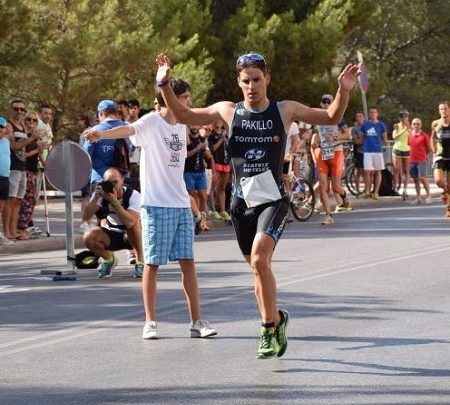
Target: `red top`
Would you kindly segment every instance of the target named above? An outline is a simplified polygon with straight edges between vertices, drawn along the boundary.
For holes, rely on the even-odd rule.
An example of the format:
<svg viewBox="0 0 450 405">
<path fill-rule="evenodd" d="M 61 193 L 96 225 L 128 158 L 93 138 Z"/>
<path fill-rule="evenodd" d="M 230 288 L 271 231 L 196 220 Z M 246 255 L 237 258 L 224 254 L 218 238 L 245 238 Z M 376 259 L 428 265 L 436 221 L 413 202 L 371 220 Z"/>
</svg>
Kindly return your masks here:
<svg viewBox="0 0 450 405">
<path fill-rule="evenodd" d="M 410 131 L 408 142 L 410 146 L 410 152 L 409 163 L 423 163 L 427 161 L 428 155 L 430 151 L 430 136 L 422 131 L 418 134 L 414 134 Z"/>
</svg>

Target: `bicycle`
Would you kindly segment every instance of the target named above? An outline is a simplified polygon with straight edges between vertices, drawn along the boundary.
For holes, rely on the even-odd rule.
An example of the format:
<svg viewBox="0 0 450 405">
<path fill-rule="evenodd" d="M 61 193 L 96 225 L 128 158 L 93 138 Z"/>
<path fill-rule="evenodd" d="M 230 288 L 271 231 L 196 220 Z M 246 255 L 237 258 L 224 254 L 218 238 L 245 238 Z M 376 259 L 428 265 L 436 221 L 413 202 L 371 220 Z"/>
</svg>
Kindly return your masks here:
<svg viewBox="0 0 450 405">
<path fill-rule="evenodd" d="M 288 196 L 290 208 L 293 215 L 298 221 L 303 222 L 307 221 L 313 214 L 315 202 L 315 195 L 312 183 L 307 178 L 308 165 L 303 158 L 305 154 L 301 153 L 295 155 L 290 161 L 288 174 L 289 186 Z"/>
<path fill-rule="evenodd" d="M 352 195 L 357 196 L 361 194 L 361 191 L 357 190 L 356 185 L 356 168 L 354 163 L 351 163 L 345 170 L 343 177 L 346 187 Z M 386 163 L 385 165 L 385 169 L 389 171 L 392 175 L 393 171 L 393 167 L 392 163 Z M 371 192 L 373 192 L 374 186 L 373 184 Z"/>
</svg>

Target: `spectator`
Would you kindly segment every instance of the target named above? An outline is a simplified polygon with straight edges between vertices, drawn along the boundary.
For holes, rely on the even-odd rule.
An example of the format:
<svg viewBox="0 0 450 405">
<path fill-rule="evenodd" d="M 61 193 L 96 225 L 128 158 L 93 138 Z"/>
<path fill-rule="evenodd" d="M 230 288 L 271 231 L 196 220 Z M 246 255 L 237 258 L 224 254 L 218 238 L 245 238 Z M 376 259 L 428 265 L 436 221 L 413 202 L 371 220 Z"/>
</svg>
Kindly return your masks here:
<svg viewBox="0 0 450 405">
<path fill-rule="evenodd" d="M 129 107 L 129 116 L 127 121 L 130 123 L 132 123 L 138 120 L 139 118 L 140 108 L 140 104 L 138 100 L 136 99 L 131 99 L 128 101 Z"/>
<path fill-rule="evenodd" d="M 136 190 L 140 190 L 139 176 L 140 156 L 141 148 L 133 146 L 133 150 L 130 154 L 130 177 L 129 182 Z M 128 123 L 133 123 L 139 119 L 140 109 L 140 102 L 136 99 L 130 99 L 128 103 L 129 103 L 129 116 Z"/>
<path fill-rule="evenodd" d="M 170 260 L 177 260 L 181 268 L 183 287 L 192 324 L 190 330 L 191 338 L 204 338 L 218 334 L 207 322 L 201 319 L 201 313 L 197 278 L 193 256 L 193 221 L 189 198 L 183 179 L 184 159 L 186 158 L 187 126 L 177 123 L 173 115 L 165 105 L 159 87 L 156 94 L 162 110 L 144 116 L 133 124 L 112 129 L 103 133 L 95 129 L 87 130 L 86 139 L 97 142 L 105 138 L 117 138 L 135 136 L 135 143 L 142 148 L 143 166 L 146 170 L 141 172 L 142 193 L 141 198 L 141 217 L 142 221 L 145 265 L 142 289 L 146 320 L 142 335 L 143 339 L 157 339 L 156 308 L 157 274 L 160 265 L 166 264 Z M 187 105 L 191 105 L 191 97 L 189 85 L 181 80 L 173 79 L 168 83 L 174 90 L 179 100 Z"/>
<path fill-rule="evenodd" d="M 104 172 L 104 182 L 97 183 L 90 201 L 85 210 L 83 220 L 86 221 L 95 214 L 102 221 L 101 226 L 89 229 L 83 236 L 84 241 L 88 249 L 92 250 L 95 254 L 101 257 L 101 266 L 98 273 L 98 278 L 110 277 L 114 268 L 118 262 L 113 251 L 128 249 L 135 249 L 137 253 L 137 261 L 135 265 L 134 278 L 141 278 L 144 266 L 142 248 L 142 233 L 139 219 L 140 209 L 140 194 L 129 186 L 124 186 L 124 180 L 122 175 L 116 168 L 110 168 Z"/>
<path fill-rule="evenodd" d="M 41 157 L 38 164 L 39 169 L 36 176 L 36 203 L 37 203 L 42 186 L 45 164 L 50 149 L 51 149 L 53 141 L 53 133 L 51 125 L 52 122 L 53 112 L 51 105 L 47 104 L 41 104 L 39 108 L 39 120 L 37 128 L 41 133 L 41 138 L 39 142 L 42 148 L 42 152 Z"/>
<path fill-rule="evenodd" d="M 283 180 L 284 186 L 287 192 L 290 191 L 291 186 L 288 174 L 289 172 L 289 168 L 291 161 L 294 157 L 294 155 L 297 151 L 300 144 L 299 132 L 299 127 L 297 123 L 293 122 L 287 134 L 287 137 L 285 151 L 283 166 Z"/>
<path fill-rule="evenodd" d="M 412 129 L 410 132 L 408 142 L 410 147 L 409 166 L 410 176 L 414 181 L 416 193 L 416 199 L 411 203 L 416 204 L 421 204 L 422 202 L 420 187 L 420 183 L 422 183 L 426 192 L 426 196 L 425 203 L 428 204 L 432 203 L 432 198 L 426 172 L 426 165 L 429 153 L 431 149 L 430 142 L 430 136 L 421 130 L 422 123 L 419 118 L 414 118 L 412 121 Z"/>
<path fill-rule="evenodd" d="M 212 175 L 212 181 L 210 195 L 210 200 L 213 218 L 217 220 L 222 220 L 231 221 L 231 217 L 226 210 L 226 188 L 231 170 L 229 156 L 225 146 L 227 137 L 227 129 L 224 123 L 218 122 L 213 125 L 213 130 L 208 137 L 208 144 L 214 160 L 214 170 L 216 176 Z M 216 199 L 218 203 L 220 214 L 216 209 Z M 210 128 L 210 126 L 205 126 L 204 128 Z"/>
<path fill-rule="evenodd" d="M 91 194 L 95 189 L 96 183 L 101 182 L 105 171 L 114 165 L 115 150 L 116 146 L 116 141 L 111 139 L 103 139 L 98 142 L 92 143 L 87 141 L 84 143 L 84 147 L 90 155 L 92 161 L 91 184 Z M 102 100 L 97 107 L 97 111 L 100 123 L 93 128 L 96 130 L 105 130 L 120 126 L 126 125 L 126 123 L 118 117 L 118 112 L 116 102 L 109 100 Z"/>
<path fill-rule="evenodd" d="M 22 201 L 19 216 L 19 222 L 18 224 L 19 230 L 26 231 L 32 235 L 43 233 L 40 229 L 33 225 L 32 218 L 35 206 L 36 185 L 36 177 L 38 170 L 38 163 L 39 159 L 42 159 L 43 145 L 40 141 L 41 133 L 37 128 L 39 119 L 37 113 L 33 111 L 29 111 L 25 118 L 25 125 L 28 137 L 34 140 L 26 146 L 25 154 L 26 162 L 26 177 L 27 175 L 26 192 Z"/>
<path fill-rule="evenodd" d="M 129 118 L 129 104 L 127 100 L 123 99 L 118 101 L 117 102 L 117 113 L 119 117 L 122 121 L 128 122 Z"/>
<path fill-rule="evenodd" d="M 106 170 L 114 166 L 115 162 L 115 155 L 117 143 L 113 140 L 105 139 L 95 143 L 85 142 L 83 146 L 90 155 L 92 163 L 92 168 L 90 182 L 90 189 L 89 194 L 92 195 L 95 189 L 97 184 L 103 180 L 103 176 Z M 97 107 L 97 114 L 100 123 L 93 128 L 108 129 L 118 126 L 124 126 L 126 123 L 118 118 L 117 106 L 113 100 L 101 100 Z M 90 220 L 90 217 L 83 216 L 83 222 Z M 80 230 L 83 232 L 86 230 L 82 229 Z"/>
<path fill-rule="evenodd" d="M 22 100 L 16 99 L 11 102 L 10 107 L 10 119 L 6 128 L 7 136 L 9 137 L 11 153 L 11 161 L 9 183 L 9 199 L 4 209 L 5 236 L 10 239 L 24 240 L 28 239 L 27 233 L 18 233 L 18 220 L 21 204 L 26 191 L 26 185 L 27 181 L 26 174 L 26 161 L 25 154 L 27 145 L 40 138 L 37 133 L 28 139 L 27 131 L 24 125 L 24 119 L 26 112 L 25 104 Z"/>
<path fill-rule="evenodd" d="M 214 161 L 211 152 L 207 148 L 207 143 L 205 138 L 201 136 L 198 128 L 191 127 L 189 133 L 187 151 L 187 156 L 185 163 L 184 177 L 188 193 L 194 197 L 200 210 L 205 217 L 206 215 L 207 179 L 205 169 L 204 159 L 209 160 L 212 171 L 212 177 L 215 177 Z"/>
<path fill-rule="evenodd" d="M 360 190 L 361 179 L 363 179 L 364 173 L 364 164 L 363 141 L 363 134 L 361 131 L 361 126 L 365 120 L 364 113 L 359 110 L 355 115 L 354 120 L 354 124 L 351 130 L 351 134 L 353 145 L 353 161 L 355 168 L 355 186 L 358 198 L 364 194 Z"/>
<path fill-rule="evenodd" d="M 381 121 L 378 120 L 379 111 L 378 107 L 374 106 L 369 109 L 369 120 L 364 122 L 360 128 L 363 135 L 364 169 L 365 189 L 363 197 L 368 198 L 372 197 L 375 200 L 380 200 L 379 191 L 381 183 L 381 171 L 384 170 L 383 145 L 385 145 L 387 141 L 387 133 L 385 124 Z M 374 184 L 374 191 L 371 195 L 371 189 Z"/>
<path fill-rule="evenodd" d="M 410 147 L 408 143 L 409 133 L 411 129 L 411 125 L 409 119 L 409 113 L 406 109 L 399 112 L 399 123 L 394 124 L 392 136 L 395 142 L 392 150 L 393 174 L 393 186 L 396 191 L 400 191 L 400 173 L 403 177 L 403 189 L 401 193 L 405 200 L 407 196 L 407 190 L 409 179 L 409 172 L 408 161 L 410 153 Z"/>
<path fill-rule="evenodd" d="M 14 243 L 5 236 L 6 230 L 6 224 L 3 216 L 3 212 L 5 205 L 8 201 L 9 193 L 9 187 L 10 165 L 11 161 L 10 144 L 6 131 L 7 122 L 5 118 L 0 117 L 0 217 L 2 220 L 2 229 L 0 229 L 0 245 L 9 245 Z"/>
</svg>

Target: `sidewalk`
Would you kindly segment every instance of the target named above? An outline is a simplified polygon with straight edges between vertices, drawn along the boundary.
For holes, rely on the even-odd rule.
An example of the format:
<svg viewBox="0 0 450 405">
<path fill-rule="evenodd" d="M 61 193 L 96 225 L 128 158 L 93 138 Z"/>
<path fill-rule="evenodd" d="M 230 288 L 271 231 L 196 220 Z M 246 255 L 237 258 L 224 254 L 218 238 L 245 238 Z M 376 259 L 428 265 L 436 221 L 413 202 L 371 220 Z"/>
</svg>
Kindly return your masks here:
<svg viewBox="0 0 450 405">
<path fill-rule="evenodd" d="M 46 233 L 46 220 L 43 199 L 39 202 L 35 209 L 34 218 L 34 224 L 40 228 L 43 232 L 38 238 L 25 241 L 17 241 L 10 245 L 0 245 L 0 254 L 13 254 L 29 252 L 59 250 L 66 249 L 66 231 L 65 208 L 65 199 L 60 197 L 48 198 L 49 231 L 50 237 Z M 352 204 L 355 209 L 359 208 L 378 207 L 381 205 L 397 204 L 406 204 L 409 202 L 403 202 L 401 197 L 382 197 L 378 202 L 370 199 L 357 199 L 352 196 Z M 74 240 L 75 250 L 81 250 L 85 248 L 79 226 L 81 222 L 80 199 L 74 197 L 73 206 Z M 214 228 L 230 226 L 223 221 L 208 221 L 212 232 Z M 432 194 L 434 198 L 439 197 L 442 191 L 433 184 L 430 185 Z M 408 188 L 409 201 L 413 201 L 411 196 L 415 196 L 414 184 L 410 184 Z"/>
</svg>

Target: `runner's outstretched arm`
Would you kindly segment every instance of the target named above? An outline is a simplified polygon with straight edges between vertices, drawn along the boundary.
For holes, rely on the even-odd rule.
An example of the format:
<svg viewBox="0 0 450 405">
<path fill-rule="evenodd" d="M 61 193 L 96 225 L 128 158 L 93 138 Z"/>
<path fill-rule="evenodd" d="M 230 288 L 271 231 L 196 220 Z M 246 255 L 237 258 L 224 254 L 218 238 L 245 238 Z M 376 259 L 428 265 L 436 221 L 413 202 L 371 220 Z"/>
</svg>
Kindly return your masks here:
<svg viewBox="0 0 450 405">
<path fill-rule="evenodd" d="M 221 120 L 222 120 L 229 124 L 231 117 L 231 112 L 234 107 L 234 103 L 222 101 L 204 108 L 189 108 L 180 102 L 169 85 L 170 74 L 171 70 L 169 57 L 166 54 L 162 53 L 157 56 L 156 62 L 158 66 L 158 68 L 156 79 L 157 81 L 157 85 L 161 90 L 164 100 L 167 106 L 171 111 L 179 123 L 191 125 L 199 125 L 199 126 L 211 124 Z"/>
</svg>

